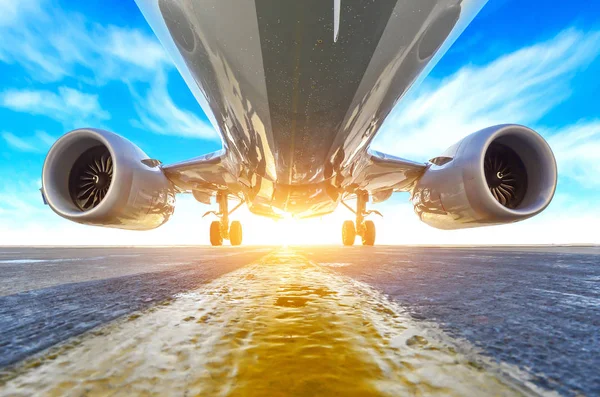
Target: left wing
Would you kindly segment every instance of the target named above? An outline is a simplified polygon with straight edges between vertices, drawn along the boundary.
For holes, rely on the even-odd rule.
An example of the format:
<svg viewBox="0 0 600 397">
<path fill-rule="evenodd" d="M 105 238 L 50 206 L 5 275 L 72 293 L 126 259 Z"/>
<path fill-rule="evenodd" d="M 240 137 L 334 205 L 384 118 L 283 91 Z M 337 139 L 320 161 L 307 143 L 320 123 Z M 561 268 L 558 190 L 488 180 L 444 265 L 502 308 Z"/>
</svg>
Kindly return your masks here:
<svg viewBox="0 0 600 397">
<path fill-rule="evenodd" d="M 240 181 L 233 163 L 228 158 L 225 150 L 220 150 L 190 160 L 161 167 L 168 179 L 173 183 L 180 192 L 192 192 L 195 198 L 199 201 L 210 205 L 210 197 L 220 190 L 225 190 L 236 195 L 240 196 L 242 188 Z"/>
</svg>

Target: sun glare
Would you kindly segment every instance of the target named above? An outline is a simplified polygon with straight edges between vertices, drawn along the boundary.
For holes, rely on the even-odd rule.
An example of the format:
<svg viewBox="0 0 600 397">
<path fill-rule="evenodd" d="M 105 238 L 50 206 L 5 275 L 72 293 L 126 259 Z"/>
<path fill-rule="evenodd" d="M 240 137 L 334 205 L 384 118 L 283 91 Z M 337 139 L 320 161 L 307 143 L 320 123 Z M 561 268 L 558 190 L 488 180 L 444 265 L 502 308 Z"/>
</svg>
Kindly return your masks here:
<svg viewBox="0 0 600 397">
<path fill-rule="evenodd" d="M 304 225 L 299 221 L 290 216 L 289 216 L 277 222 L 277 228 L 276 226 L 277 235 L 280 240 L 279 243 L 283 246 L 288 246 L 292 244 L 300 244 L 302 240 L 306 240 L 307 234 Z"/>
<path fill-rule="evenodd" d="M 341 222 L 335 214 L 328 215 L 322 218 L 302 219 L 296 219 L 288 215 L 283 219 L 275 220 L 258 217 L 248 213 L 247 216 L 243 216 L 244 232 L 244 242 L 250 244 L 258 244 L 279 245 L 283 246 L 294 245 L 334 244 L 340 242 L 340 228 Z"/>
</svg>

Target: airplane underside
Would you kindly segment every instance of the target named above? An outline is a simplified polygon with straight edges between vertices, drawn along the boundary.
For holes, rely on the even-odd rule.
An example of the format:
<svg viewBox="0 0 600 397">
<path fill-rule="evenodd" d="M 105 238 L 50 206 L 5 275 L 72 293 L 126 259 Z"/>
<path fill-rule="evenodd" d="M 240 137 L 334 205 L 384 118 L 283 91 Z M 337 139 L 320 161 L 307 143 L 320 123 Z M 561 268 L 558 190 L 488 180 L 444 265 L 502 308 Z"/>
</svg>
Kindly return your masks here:
<svg viewBox="0 0 600 397">
<path fill-rule="evenodd" d="M 135 0 L 222 140 L 222 150 L 168 166 L 150 158 L 128 140 L 107 131 L 85 128 L 67 133 L 52 147 L 43 168 L 43 196 L 54 211 L 65 218 L 85 224 L 141 230 L 154 228 L 166 222 L 174 211 L 175 193 L 191 193 L 200 203 L 209 204 L 216 199 L 218 220 L 211 224 L 211 244 L 218 245 L 228 238 L 234 246 L 242 243 L 242 225 L 228 220 L 237 207 L 230 208 L 229 199 L 236 199 L 254 214 L 273 218 L 322 216 L 355 197 L 355 219 L 342 225 L 342 242 L 351 246 L 358 234 L 366 246 L 375 243 L 375 231 L 368 203 L 386 201 L 394 192 L 410 192 L 415 211 L 421 220 L 437 228 L 450 229 L 507 223 L 526 219 L 544 210 L 552 198 L 556 185 L 556 163 L 548 144 L 530 128 L 510 124 L 495 126 L 474 133 L 424 164 L 369 150 L 370 143 L 392 109 L 408 90 L 424 77 L 486 2 L 478 0 L 310 0 Z"/>
</svg>

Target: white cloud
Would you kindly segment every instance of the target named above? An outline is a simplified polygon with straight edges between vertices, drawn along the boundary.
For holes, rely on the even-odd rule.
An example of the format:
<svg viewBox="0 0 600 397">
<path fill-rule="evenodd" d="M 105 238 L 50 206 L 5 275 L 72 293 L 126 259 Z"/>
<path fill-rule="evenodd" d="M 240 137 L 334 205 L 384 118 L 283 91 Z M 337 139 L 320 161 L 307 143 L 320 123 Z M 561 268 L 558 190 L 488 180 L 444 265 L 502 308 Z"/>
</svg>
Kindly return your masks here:
<svg viewBox="0 0 600 397">
<path fill-rule="evenodd" d="M 51 135 L 44 131 L 36 131 L 35 134 L 36 138 L 40 140 L 43 144 L 49 147 L 50 146 L 55 142 L 57 138 Z"/>
<path fill-rule="evenodd" d="M 17 136 L 12 133 L 8 132 L 3 132 L 1 135 L 8 145 L 18 150 L 28 152 L 38 152 L 37 148 L 26 141 Z"/>
<path fill-rule="evenodd" d="M 103 84 L 111 80 L 134 81 L 148 81 L 155 69 L 171 65 L 158 41 L 152 36 L 135 29 L 126 29 L 113 26 L 103 26 L 89 21 L 81 15 L 64 11 L 60 8 L 47 4 L 30 0 L 23 3 L 2 1 L 6 6 L 0 5 L 0 11 L 6 8 L 12 23 L 3 25 L 0 18 L 0 58 L 6 62 L 21 64 L 33 78 L 42 82 L 59 81 L 68 76 L 81 78 L 82 72 L 80 67 L 87 69 L 88 82 Z"/>
<path fill-rule="evenodd" d="M 0 93 L 0 106 L 16 111 L 25 112 L 36 115 L 44 115 L 63 122 L 67 125 L 85 124 L 99 120 L 105 120 L 110 118 L 109 113 L 102 109 L 99 103 L 97 95 L 87 94 L 77 90 L 67 87 L 59 87 L 57 92 L 38 90 L 8 90 Z"/>
<path fill-rule="evenodd" d="M 10 194 L 4 193 L 0 193 L 0 200 L 2 203 L 2 209 L 9 213 L 14 212 L 18 213 L 22 217 L 27 216 L 36 213 L 38 213 L 40 208 L 29 201 L 23 199 L 21 193 L 14 193 Z M 41 200 L 41 193 L 39 196 L 39 200 Z"/>
<path fill-rule="evenodd" d="M 425 86 L 405 99 L 386 121 L 374 143 L 374 147 L 384 151 L 423 161 L 440 154 L 448 147 L 470 133 L 492 125 L 506 123 L 519 123 L 530 125 L 536 122 L 551 109 L 570 96 L 570 82 L 577 72 L 586 67 L 600 52 L 600 32 L 585 33 L 572 29 L 563 32 L 549 41 L 531 46 L 501 57 L 485 66 L 467 66 L 437 84 Z"/>
<path fill-rule="evenodd" d="M 206 139 L 218 139 L 218 135 L 214 128 L 209 123 L 202 120 L 194 113 L 177 107 L 168 93 L 167 86 L 167 81 L 163 73 L 158 73 L 154 82 L 144 96 L 135 94 L 138 99 L 136 106 L 136 110 L 138 114 L 139 120 L 133 120 L 132 124 L 138 128 L 151 131 L 159 134 L 170 135 L 174 135 Z"/>
<path fill-rule="evenodd" d="M 107 29 L 105 33 L 108 39 L 103 50 L 112 55 L 117 59 L 140 68 L 154 70 L 161 69 L 166 64 L 170 64 L 163 49 L 154 38 L 148 36 L 137 30 L 124 29 L 119 27 L 112 26 Z"/>
<path fill-rule="evenodd" d="M 214 140 L 218 136 L 210 124 L 205 122 L 194 112 L 178 107 L 169 94 L 165 77 L 172 68 L 172 64 L 155 37 L 140 30 L 93 23 L 81 15 L 31 0 L 18 6 L 5 0 L 0 0 L 0 10 L 9 9 L 13 23 L 5 25 L 0 24 L 0 60 L 21 65 L 33 79 L 43 83 L 61 81 L 68 77 L 76 78 L 80 83 L 94 86 L 103 85 L 111 81 L 121 81 L 127 84 L 132 93 L 139 119 L 134 121 L 133 125 L 155 133 Z M 68 126 L 76 126 L 78 121 L 93 126 L 86 120 L 107 120 L 110 116 L 98 105 L 98 96 L 62 86 L 57 94 L 49 91 L 33 90 L 8 90 L 3 93 L 2 105 L 13 110 L 46 115 L 63 122 L 69 120 Z M 150 87 L 143 96 L 136 93 L 147 83 Z M 79 113 L 83 116 L 71 119 Z M 95 117 L 90 116 L 96 111 Z"/>
<path fill-rule="evenodd" d="M 593 188 L 597 189 L 600 184 L 600 120 L 595 121 L 581 122 L 550 133 L 548 133 L 549 137 L 549 143 L 556 156 L 559 174 L 574 179 L 586 188 Z"/>
<path fill-rule="evenodd" d="M 13 0 L 0 0 L 0 26 L 6 26 L 15 24 L 19 20 L 20 14 L 27 13 L 34 13 L 39 11 L 39 5 L 40 1 L 36 0 L 21 0 L 17 1 Z"/>
<path fill-rule="evenodd" d="M 41 194 L 39 191 L 42 182 L 38 179 L 32 179 L 27 175 L 23 173 L 10 171 L 10 183 L 5 183 L 0 186 L 0 212 L 7 214 L 3 217 L 0 217 L 0 225 L 6 227 L 10 224 L 18 225 L 28 219 L 36 219 L 45 213 Z M 2 174 L 7 175 L 7 170 L 3 168 Z"/>
<path fill-rule="evenodd" d="M 5 142 L 11 147 L 19 151 L 35 153 L 46 153 L 50 146 L 55 142 L 56 138 L 55 138 L 44 131 L 36 131 L 35 136 L 30 136 L 16 135 L 10 132 L 4 132 L 0 134 Z"/>
</svg>

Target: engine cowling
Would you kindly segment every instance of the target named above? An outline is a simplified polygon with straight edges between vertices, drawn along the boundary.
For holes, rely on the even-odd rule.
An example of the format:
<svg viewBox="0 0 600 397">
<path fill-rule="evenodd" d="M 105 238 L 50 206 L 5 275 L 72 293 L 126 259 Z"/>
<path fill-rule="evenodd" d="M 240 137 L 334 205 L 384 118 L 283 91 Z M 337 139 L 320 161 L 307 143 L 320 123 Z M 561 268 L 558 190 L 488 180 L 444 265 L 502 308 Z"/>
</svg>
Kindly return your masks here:
<svg viewBox="0 0 600 397">
<path fill-rule="evenodd" d="M 175 190 L 156 161 L 151 161 L 144 152 L 130 141 L 113 133 L 97 129 L 78 129 L 65 134 L 52 146 L 45 160 L 42 175 L 42 191 L 47 202 L 54 212 L 63 217 L 72 221 L 84 224 L 134 230 L 146 230 L 155 228 L 166 222 L 173 213 L 175 201 Z"/>
<path fill-rule="evenodd" d="M 422 221 L 434 227 L 442 229 L 455 229 L 509 223 L 526 219 L 540 213 L 549 205 L 555 192 L 557 180 L 557 171 L 555 158 L 549 146 L 541 136 L 529 128 L 518 125 L 498 125 L 473 133 L 451 147 L 442 155 L 431 160 L 428 168 L 413 189 L 411 198 L 416 212 Z"/>
</svg>

